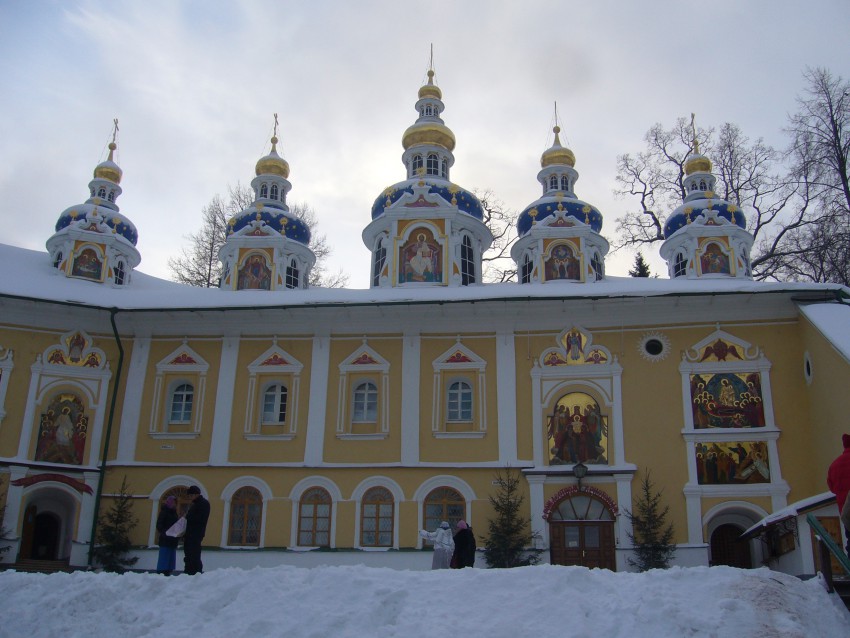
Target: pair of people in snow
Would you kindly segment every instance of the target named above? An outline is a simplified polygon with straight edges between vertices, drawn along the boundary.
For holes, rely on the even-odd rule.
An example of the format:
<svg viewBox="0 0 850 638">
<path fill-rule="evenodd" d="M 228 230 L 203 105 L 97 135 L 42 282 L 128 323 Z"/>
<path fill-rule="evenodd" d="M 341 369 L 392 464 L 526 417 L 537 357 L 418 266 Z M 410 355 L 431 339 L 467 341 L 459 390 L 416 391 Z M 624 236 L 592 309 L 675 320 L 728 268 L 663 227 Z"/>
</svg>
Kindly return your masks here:
<svg viewBox="0 0 850 638">
<path fill-rule="evenodd" d="M 472 567 L 474 563 L 476 545 L 472 529 L 462 520 L 457 523 L 457 531 L 453 536 L 448 521 L 442 521 L 437 531 L 431 532 L 424 530 L 419 531 L 421 537 L 432 542 L 434 546 L 434 554 L 432 560 L 432 569 L 440 569 Z"/>
</svg>

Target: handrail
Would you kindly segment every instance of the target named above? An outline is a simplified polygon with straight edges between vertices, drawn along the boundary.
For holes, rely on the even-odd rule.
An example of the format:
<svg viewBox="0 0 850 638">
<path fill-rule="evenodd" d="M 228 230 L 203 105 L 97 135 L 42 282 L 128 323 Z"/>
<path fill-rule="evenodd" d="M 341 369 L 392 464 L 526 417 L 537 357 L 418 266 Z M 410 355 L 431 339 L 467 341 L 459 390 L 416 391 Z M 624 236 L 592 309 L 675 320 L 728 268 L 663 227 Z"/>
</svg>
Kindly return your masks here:
<svg viewBox="0 0 850 638">
<path fill-rule="evenodd" d="M 823 571 L 823 575 L 829 587 L 830 593 L 833 589 L 832 574 L 830 559 L 830 554 L 835 557 L 847 573 L 850 574 L 850 559 L 812 513 L 806 514 L 806 519 L 809 525 L 815 532 L 821 548 L 821 566 Z"/>
</svg>

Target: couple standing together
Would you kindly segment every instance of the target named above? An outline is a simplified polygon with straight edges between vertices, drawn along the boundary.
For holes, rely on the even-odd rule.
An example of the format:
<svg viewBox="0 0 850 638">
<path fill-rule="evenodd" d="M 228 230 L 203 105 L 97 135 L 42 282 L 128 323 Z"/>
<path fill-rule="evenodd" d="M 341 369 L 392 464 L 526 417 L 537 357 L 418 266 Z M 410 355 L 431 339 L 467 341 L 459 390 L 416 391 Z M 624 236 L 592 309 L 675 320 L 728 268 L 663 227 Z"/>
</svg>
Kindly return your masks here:
<svg viewBox="0 0 850 638">
<path fill-rule="evenodd" d="M 434 533 L 423 530 L 419 531 L 421 537 L 432 542 L 434 546 L 434 553 L 432 561 L 432 569 L 439 569 L 473 567 L 475 557 L 476 545 L 474 535 L 471 529 L 465 521 L 459 520 L 456 526 L 457 531 L 453 537 L 449 523 L 445 521 L 441 522 L 440 526 Z"/>
<path fill-rule="evenodd" d="M 183 539 L 184 551 L 184 573 L 191 575 L 203 572 L 203 564 L 201 560 L 201 543 L 204 536 L 210 512 L 210 503 L 201 495 L 199 487 L 194 485 L 187 490 L 187 494 L 192 498 L 192 502 L 184 517 L 185 521 L 185 532 L 181 535 L 170 535 L 166 533 L 179 521 L 176 496 L 169 496 L 162 507 L 157 520 L 156 527 L 159 534 L 159 553 L 157 565 L 157 573 L 169 575 L 173 572 L 176 566 L 176 551 L 181 537 Z"/>
</svg>

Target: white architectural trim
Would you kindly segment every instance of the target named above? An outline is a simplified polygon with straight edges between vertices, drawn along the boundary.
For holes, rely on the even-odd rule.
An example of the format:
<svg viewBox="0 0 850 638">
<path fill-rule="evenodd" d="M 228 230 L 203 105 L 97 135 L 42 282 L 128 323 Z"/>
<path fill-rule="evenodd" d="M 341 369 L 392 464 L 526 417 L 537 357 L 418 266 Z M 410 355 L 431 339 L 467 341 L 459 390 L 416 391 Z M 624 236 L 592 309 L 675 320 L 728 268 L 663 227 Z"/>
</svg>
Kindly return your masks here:
<svg viewBox="0 0 850 638">
<path fill-rule="evenodd" d="M 226 464 L 228 460 L 228 455 L 235 386 L 240 340 L 238 336 L 224 336 L 222 340 L 217 390 L 213 418 L 209 460 L 211 465 L 219 465 Z"/>
<path fill-rule="evenodd" d="M 361 526 L 362 498 L 368 490 L 374 487 L 381 487 L 387 489 L 392 495 L 394 500 L 393 517 L 393 540 L 391 548 L 399 549 L 399 516 L 400 504 L 405 500 L 403 490 L 397 482 L 388 477 L 379 475 L 365 479 L 358 484 L 352 492 L 350 499 L 355 502 L 355 524 L 354 547 L 371 551 L 390 548 L 361 547 Z"/>
</svg>

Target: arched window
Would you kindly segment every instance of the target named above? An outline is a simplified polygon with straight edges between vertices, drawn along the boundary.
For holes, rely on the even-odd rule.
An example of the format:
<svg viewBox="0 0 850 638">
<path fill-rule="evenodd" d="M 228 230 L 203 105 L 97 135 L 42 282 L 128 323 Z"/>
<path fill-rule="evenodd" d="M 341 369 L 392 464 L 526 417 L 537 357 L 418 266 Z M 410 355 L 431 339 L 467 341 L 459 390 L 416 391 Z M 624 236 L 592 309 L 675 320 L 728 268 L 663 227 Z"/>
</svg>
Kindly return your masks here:
<svg viewBox="0 0 850 638">
<path fill-rule="evenodd" d="M 58 252 L 55 259 L 53 264 L 55 268 L 59 268 L 62 262 L 63 256 L 62 252 Z"/>
<path fill-rule="evenodd" d="M 680 252 L 676 254 L 674 265 L 674 278 L 684 276 L 686 273 L 686 261 L 683 254 Z"/>
<path fill-rule="evenodd" d="M 393 543 L 394 505 L 394 500 L 390 491 L 382 487 L 372 487 L 363 495 L 361 506 L 361 523 L 360 544 L 365 547 L 391 547 Z"/>
<path fill-rule="evenodd" d="M 267 184 L 263 183 L 261 186 L 260 191 L 260 198 L 267 198 L 268 196 L 268 188 Z"/>
<path fill-rule="evenodd" d="M 192 410 L 194 394 L 194 387 L 190 384 L 180 384 L 172 392 L 170 404 L 170 415 L 169 422 L 173 424 L 186 424 L 191 423 Z"/>
<path fill-rule="evenodd" d="M 433 109 L 432 105 L 429 104 L 425 106 L 425 115 L 428 116 L 432 116 L 433 114 Z"/>
<path fill-rule="evenodd" d="M 551 175 L 549 179 L 549 189 L 552 190 L 557 190 L 558 186 L 558 179 L 556 175 Z"/>
<path fill-rule="evenodd" d="M 595 275 L 595 279 L 598 281 L 604 279 L 604 264 L 601 259 L 600 255 L 594 252 L 591 261 L 591 266 L 594 271 Z"/>
<path fill-rule="evenodd" d="M 474 252 L 470 237 L 464 234 L 461 247 L 461 281 L 462 285 L 468 285 L 476 282 Z"/>
<path fill-rule="evenodd" d="M 565 191 L 569 191 L 569 183 L 567 177 L 563 174 L 560 179 L 561 187 L 560 185 L 561 190 Z"/>
<path fill-rule="evenodd" d="M 437 529 L 442 521 L 447 521 L 454 527 L 457 522 L 465 517 L 466 504 L 462 495 L 452 488 L 446 487 L 440 487 L 430 492 L 424 502 L 423 521 L 424 529 L 431 531 Z"/>
<path fill-rule="evenodd" d="M 423 156 L 418 154 L 413 156 L 412 163 L 412 176 L 418 175 L 423 167 Z"/>
<path fill-rule="evenodd" d="M 703 191 L 707 189 L 706 182 L 701 180 L 700 183 L 700 190 L 704 190 Z"/>
<path fill-rule="evenodd" d="M 278 187 L 276 184 L 272 184 L 270 191 L 270 198 L 274 200 L 278 200 Z"/>
<path fill-rule="evenodd" d="M 299 270 L 295 259 L 292 259 L 287 267 L 286 272 L 285 288 L 292 289 L 298 288 L 299 282 Z"/>
<path fill-rule="evenodd" d="M 357 423 L 375 423 L 377 420 L 377 407 L 378 393 L 377 386 L 371 382 L 362 382 L 354 388 L 352 400 L 352 422 Z"/>
<path fill-rule="evenodd" d="M 446 159 L 442 159 L 441 164 L 441 176 L 444 178 L 448 178 L 448 163 Z"/>
<path fill-rule="evenodd" d="M 263 402 L 262 423 L 265 425 L 282 425 L 286 424 L 288 391 L 286 386 L 279 384 L 273 384 L 266 389 L 263 396 Z"/>
<path fill-rule="evenodd" d="M 328 547 L 330 543 L 331 511 L 332 499 L 327 491 L 319 487 L 313 487 L 304 492 L 299 503 L 298 546 L 309 546 Z"/>
<path fill-rule="evenodd" d="M 110 190 L 110 191 L 107 198 L 109 202 L 113 202 L 115 198 L 115 192 L 114 190 Z"/>
<path fill-rule="evenodd" d="M 228 534 L 228 545 L 235 546 L 259 546 L 263 503 L 262 497 L 259 491 L 252 487 L 241 487 L 232 497 L 230 507 L 230 516 Z"/>
<path fill-rule="evenodd" d="M 521 268 L 520 279 L 520 283 L 531 283 L 532 267 L 532 262 L 530 257 L 528 254 L 524 254 L 523 260 Z"/>
<path fill-rule="evenodd" d="M 125 280 L 125 271 L 123 261 L 118 261 L 113 271 L 114 277 L 114 283 L 117 285 L 123 285 Z"/>
<path fill-rule="evenodd" d="M 439 159 L 437 155 L 432 153 L 427 156 L 426 174 L 431 175 L 439 175 Z"/>
<path fill-rule="evenodd" d="M 106 199 L 106 191 L 104 187 L 100 187 L 98 190 L 98 197 L 102 199 Z"/>
<path fill-rule="evenodd" d="M 383 239 L 379 239 L 374 254 L 373 279 L 373 287 L 379 286 L 381 273 L 384 267 L 386 260 L 386 250 Z"/>
<path fill-rule="evenodd" d="M 473 396 L 472 387 L 467 381 L 457 381 L 450 384 L 447 393 L 447 420 L 451 422 L 471 422 L 473 417 Z"/>
</svg>

